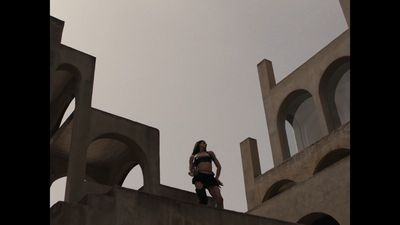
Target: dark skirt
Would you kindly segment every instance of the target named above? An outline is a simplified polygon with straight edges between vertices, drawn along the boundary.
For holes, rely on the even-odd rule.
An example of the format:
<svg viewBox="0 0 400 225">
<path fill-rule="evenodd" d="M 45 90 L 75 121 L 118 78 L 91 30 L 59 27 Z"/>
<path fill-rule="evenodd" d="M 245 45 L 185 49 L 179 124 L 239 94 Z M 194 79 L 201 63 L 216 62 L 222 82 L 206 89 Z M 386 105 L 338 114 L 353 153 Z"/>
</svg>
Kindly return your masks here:
<svg viewBox="0 0 400 225">
<path fill-rule="evenodd" d="M 214 173 L 210 174 L 200 173 L 199 174 L 193 177 L 192 180 L 192 184 L 195 184 L 196 181 L 200 181 L 204 186 L 206 188 L 207 188 L 215 186 L 220 186 L 216 178 L 214 177 Z"/>
</svg>

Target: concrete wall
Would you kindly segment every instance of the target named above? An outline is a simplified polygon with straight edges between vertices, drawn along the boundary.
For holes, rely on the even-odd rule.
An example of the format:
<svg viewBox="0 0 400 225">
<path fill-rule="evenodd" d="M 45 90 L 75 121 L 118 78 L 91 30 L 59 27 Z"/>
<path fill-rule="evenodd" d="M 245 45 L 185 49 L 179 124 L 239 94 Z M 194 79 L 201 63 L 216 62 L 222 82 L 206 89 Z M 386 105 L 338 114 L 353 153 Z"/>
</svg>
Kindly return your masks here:
<svg viewBox="0 0 400 225">
<path fill-rule="evenodd" d="M 61 202 L 56 203 L 50 210 L 52 225 L 84 225 L 126 225 L 130 224 L 163 225 L 219 225 L 223 224 L 238 225 L 250 224 L 259 225 L 292 225 L 296 224 L 274 219 L 270 219 L 227 210 L 218 209 L 196 204 L 187 203 L 163 197 L 141 192 L 119 188 L 113 188 L 112 192 L 108 194 L 98 195 L 89 195 L 86 201 L 78 204 Z"/>
<path fill-rule="evenodd" d="M 144 191 L 157 193 L 160 186 L 159 147 L 159 130 L 92 108 L 91 104 L 95 66 L 95 57 L 62 44 L 61 40 L 64 22 L 50 16 L 50 129 L 51 171 L 50 184 L 56 179 L 67 174 L 65 200 L 69 202 L 77 202 L 86 194 L 84 179 L 88 175 L 104 184 L 109 185 L 121 184 L 132 167 L 140 164 L 143 172 L 144 182 Z M 115 158 L 120 159 L 103 166 L 88 164 L 87 154 L 90 144 L 100 138 L 108 138 L 117 140 L 127 145 L 129 150 L 114 151 Z M 59 126 L 66 108 L 75 97 L 74 117 L 65 123 L 71 126 Z M 107 161 L 104 156 L 102 160 L 100 153 L 97 161 Z M 89 153 L 96 154 L 95 150 Z M 63 162 L 57 165 L 57 161 Z"/>
<path fill-rule="evenodd" d="M 90 132 L 86 134 L 88 144 L 99 138 L 111 138 L 116 139 L 128 145 L 135 159 L 141 166 L 143 174 L 144 186 L 144 190 L 153 193 L 158 192 L 158 188 L 160 184 L 159 150 L 159 133 L 158 129 L 154 128 L 117 116 L 101 111 L 97 109 L 91 108 L 90 127 Z M 126 171 L 121 170 L 117 170 L 118 174 L 112 174 L 111 177 L 119 177 L 123 174 L 127 174 Z M 123 163 L 123 164 L 128 163 L 135 161 L 130 160 Z"/>
<path fill-rule="evenodd" d="M 191 192 L 171 187 L 170 186 L 160 185 L 159 193 L 155 193 L 155 195 L 163 196 L 169 198 L 174 199 L 178 201 L 195 204 L 199 203 L 198 202 L 198 198 L 195 192 L 194 188 L 193 187 L 193 192 Z M 208 197 L 208 206 L 212 207 L 215 206 L 216 202 L 215 201 L 212 197 Z"/>
<path fill-rule="evenodd" d="M 155 195 L 160 196 L 182 202 L 194 204 L 198 204 L 198 198 L 194 191 L 192 192 L 171 187 L 170 186 L 160 185 L 160 186 L 157 193 L 152 193 Z M 104 185 L 94 182 L 89 181 L 85 181 L 84 189 L 85 195 L 92 194 L 105 194 L 111 191 L 113 187 L 112 186 Z M 212 197 L 208 197 L 208 206 L 210 207 L 214 207 L 216 202 L 215 201 Z M 137 191 L 142 192 L 143 192 L 143 187 Z M 124 189 L 128 189 L 126 188 L 121 188 Z M 114 187 L 118 188 L 118 186 Z"/>
<path fill-rule="evenodd" d="M 247 212 L 256 215 L 279 219 L 287 221 L 296 222 L 300 220 L 304 216 L 316 212 L 328 214 L 338 221 L 340 225 L 350 225 L 350 155 L 318 173 L 314 176 L 304 181 L 298 183 L 294 186 L 268 200 L 261 205 Z"/>
<path fill-rule="evenodd" d="M 312 213 L 322 213 L 333 217 L 342 225 L 348 225 L 350 216 L 349 210 L 350 192 L 349 188 L 350 140 L 350 122 L 341 125 L 333 97 L 337 82 L 350 65 L 350 30 L 349 28 L 276 85 L 272 62 L 264 59 L 257 66 L 274 164 L 274 168 L 261 175 L 257 143 L 256 139 L 248 138 L 240 143 L 248 213 L 295 222 Z M 285 120 L 289 119 L 287 115 L 293 116 L 297 106 L 310 96 L 316 117 L 313 121 L 317 126 L 320 138 L 301 149 L 294 155 L 290 154 L 285 128 Z M 339 0 L 347 22 L 349 23 L 350 0 Z M 319 168 L 323 169 L 316 173 Z"/>
<path fill-rule="evenodd" d="M 89 108 L 91 104 L 95 64 L 95 57 L 61 44 L 61 39 L 64 22 L 50 16 L 50 113 L 50 134 L 54 134 L 58 127 L 59 123 L 68 104 L 71 99 L 71 96 L 75 97 L 75 102 L 74 123 L 71 140 L 71 149 L 68 162 L 68 172 L 66 190 L 66 199 L 73 201 L 78 201 L 82 196 L 83 181 L 85 177 L 86 161 L 86 152 L 84 138 L 88 130 L 89 112 Z M 73 78 L 74 82 L 69 86 L 72 86 L 71 93 L 66 95 L 60 95 L 64 86 L 62 81 L 71 80 L 67 77 Z"/>
<path fill-rule="evenodd" d="M 275 86 L 274 76 L 271 62 L 267 60 L 263 60 L 258 66 L 261 89 L 271 145 L 274 165 L 277 166 L 290 156 L 284 129 L 280 116 L 281 109 L 283 108 L 288 96 L 300 90 L 310 93 L 314 101 L 315 109 L 319 119 L 316 123 L 318 123 L 323 136 L 329 135 L 330 131 L 328 124 L 329 119 L 324 113 L 323 107 L 321 103 L 321 98 L 319 94 L 320 81 L 328 67 L 336 60 L 350 55 L 350 45 L 349 30 L 347 30 L 315 55 L 281 81 Z"/>
<path fill-rule="evenodd" d="M 250 168 L 252 168 L 252 161 L 243 161 L 243 171 L 245 179 L 245 186 L 248 209 L 251 210 L 261 204 L 266 193 L 273 185 L 280 181 L 285 179 L 293 181 L 296 183 L 306 180 L 314 176 L 314 170 L 325 156 L 338 149 L 350 149 L 350 123 L 347 123 L 319 141 L 300 152 L 296 154 L 288 160 L 261 175 L 252 178 L 252 173 Z M 248 139 L 241 143 L 241 147 L 242 159 L 252 158 L 252 154 L 258 154 L 258 151 L 256 143 L 254 139 Z M 256 144 L 246 145 L 253 148 L 246 148 L 245 142 L 252 142 Z M 259 161 L 255 161 L 254 163 L 259 163 Z"/>
</svg>

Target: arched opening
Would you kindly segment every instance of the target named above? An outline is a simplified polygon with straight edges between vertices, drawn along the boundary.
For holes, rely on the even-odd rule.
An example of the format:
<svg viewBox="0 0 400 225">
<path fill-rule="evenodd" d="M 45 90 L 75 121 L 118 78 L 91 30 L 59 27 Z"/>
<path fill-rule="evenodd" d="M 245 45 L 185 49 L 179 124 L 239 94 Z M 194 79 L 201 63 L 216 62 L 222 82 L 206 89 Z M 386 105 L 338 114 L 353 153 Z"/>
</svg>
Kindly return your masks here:
<svg viewBox="0 0 400 225">
<path fill-rule="evenodd" d="M 339 81 L 336 88 L 335 93 L 335 103 L 339 117 L 341 124 L 344 124 L 350 121 L 350 70 L 348 69 L 343 75 Z"/>
<path fill-rule="evenodd" d="M 87 150 L 87 159 L 86 174 L 95 179 L 98 183 L 106 185 L 113 185 L 113 174 L 118 167 L 123 164 L 122 161 L 132 158 L 129 153 L 129 148 L 127 144 L 116 139 L 110 138 L 100 138 L 93 141 L 89 146 Z"/>
<path fill-rule="evenodd" d="M 348 149 L 338 149 L 330 152 L 321 159 L 317 165 L 315 169 L 313 174 L 315 174 L 332 165 L 337 162 L 346 157 L 350 154 L 350 150 Z"/>
<path fill-rule="evenodd" d="M 143 173 L 141 168 L 139 164 L 131 169 L 124 180 L 122 184 L 122 188 L 123 187 L 131 189 L 138 190 L 144 185 L 143 177 Z"/>
<path fill-rule="evenodd" d="M 270 187 L 266 193 L 263 199 L 263 202 L 268 200 L 277 195 L 285 191 L 290 188 L 296 184 L 294 181 L 286 179 L 285 179 L 277 182 Z"/>
<path fill-rule="evenodd" d="M 80 79 L 80 74 L 78 69 L 71 65 L 67 64 L 61 64 L 56 70 L 50 77 L 50 135 L 52 136 L 57 130 L 64 121 L 65 114 L 70 115 L 68 111 L 66 114 L 66 110 L 73 111 L 72 107 L 75 108 L 75 103 L 74 99 L 76 94 L 76 90 Z"/>
<path fill-rule="evenodd" d="M 329 65 L 321 78 L 319 88 L 319 92 L 324 113 L 327 121 L 326 120 L 329 130 L 331 131 L 350 121 L 350 57 L 346 56 L 347 57 L 342 57 L 336 60 Z"/>
<path fill-rule="evenodd" d="M 331 216 L 327 214 L 323 213 L 311 213 L 301 218 L 297 223 L 308 225 L 340 225 L 337 220 L 336 220 Z"/>
<path fill-rule="evenodd" d="M 288 147 L 290 152 L 290 156 L 292 156 L 298 152 L 298 151 L 295 134 L 294 130 L 291 124 L 286 120 L 285 121 L 285 125 L 286 135 L 288 143 Z"/>
<path fill-rule="evenodd" d="M 313 99 L 310 93 L 304 90 L 298 90 L 291 93 L 283 102 L 279 111 L 278 120 L 278 125 L 284 158 L 285 159 L 300 151 L 314 143 L 322 137 L 321 127 L 320 129 L 319 119 L 316 113 Z"/>
<path fill-rule="evenodd" d="M 117 134 L 105 134 L 94 139 L 88 147 L 87 154 L 87 159 L 86 174 L 96 180 L 97 183 L 111 186 L 116 185 L 122 186 L 130 172 L 132 172 L 129 181 L 125 182 L 128 187 L 133 178 L 134 180 L 132 188 L 135 189 L 137 185 L 144 186 L 146 183 L 146 171 L 147 159 L 146 159 L 142 149 L 133 141 L 127 137 Z"/>
<path fill-rule="evenodd" d="M 64 201 L 65 192 L 66 184 L 66 176 L 59 178 L 52 183 L 50 187 L 50 207 L 54 205 L 56 202 L 60 201 Z"/>
</svg>

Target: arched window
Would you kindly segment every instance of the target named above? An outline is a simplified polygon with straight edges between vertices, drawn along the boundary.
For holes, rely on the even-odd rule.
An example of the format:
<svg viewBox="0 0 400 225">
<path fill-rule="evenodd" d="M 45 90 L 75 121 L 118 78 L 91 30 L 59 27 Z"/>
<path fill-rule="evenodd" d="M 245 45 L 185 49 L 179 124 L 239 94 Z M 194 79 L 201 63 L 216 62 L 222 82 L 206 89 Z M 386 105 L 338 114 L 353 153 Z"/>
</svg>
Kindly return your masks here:
<svg viewBox="0 0 400 225">
<path fill-rule="evenodd" d="M 350 150 L 348 149 L 337 149 L 330 152 L 321 159 L 317 165 L 314 171 L 314 174 L 317 173 L 330 166 L 342 159 L 346 157 L 350 154 Z"/>
<path fill-rule="evenodd" d="M 320 129 L 319 119 L 316 113 L 313 99 L 310 93 L 304 90 L 297 90 L 289 95 L 282 104 L 278 117 L 278 125 L 280 132 L 280 137 L 283 142 L 282 144 L 284 153 L 283 154 L 287 158 L 309 146 L 314 143 L 322 137 L 321 127 Z"/>
<path fill-rule="evenodd" d="M 321 101 L 329 130 L 331 131 L 350 121 L 350 60 L 348 56 L 346 57 L 342 57 L 336 60 L 329 65 L 321 78 L 320 83 L 319 90 Z"/>
<path fill-rule="evenodd" d="M 263 199 L 263 202 L 268 200 L 277 195 L 280 193 L 284 192 L 286 190 L 295 185 L 295 182 L 287 179 L 285 179 L 277 182 L 270 187 L 266 193 Z"/>
<path fill-rule="evenodd" d="M 327 214 L 323 213 L 311 213 L 301 218 L 297 223 L 308 225 L 340 225 L 333 217 Z"/>
</svg>

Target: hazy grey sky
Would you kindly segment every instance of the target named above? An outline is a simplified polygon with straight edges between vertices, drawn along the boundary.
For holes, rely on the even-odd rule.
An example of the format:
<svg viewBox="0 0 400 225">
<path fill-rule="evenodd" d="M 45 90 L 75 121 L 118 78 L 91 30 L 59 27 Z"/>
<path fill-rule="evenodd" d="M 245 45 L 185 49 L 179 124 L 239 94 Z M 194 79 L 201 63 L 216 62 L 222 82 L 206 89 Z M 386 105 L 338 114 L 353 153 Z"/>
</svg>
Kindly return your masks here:
<svg viewBox="0 0 400 225">
<path fill-rule="evenodd" d="M 50 15 L 65 21 L 62 43 L 96 57 L 96 65 L 92 107 L 160 129 L 160 150 L 161 184 L 190 191 L 195 191 L 188 173 L 188 159 L 197 140 L 203 139 L 207 141 L 209 150 L 214 150 L 222 165 L 221 179 L 224 183 L 222 193 L 227 209 L 243 212 L 247 210 L 239 143 L 248 137 L 257 138 L 262 173 L 273 167 L 267 127 L 256 65 L 264 58 L 272 60 L 277 83 L 348 28 L 338 0 L 132 0 L 50 0 Z M 64 182 L 56 182 L 51 189 L 51 202 L 62 199 Z M 142 182 L 135 180 L 135 175 L 130 174 L 123 186 L 134 187 Z"/>
</svg>

